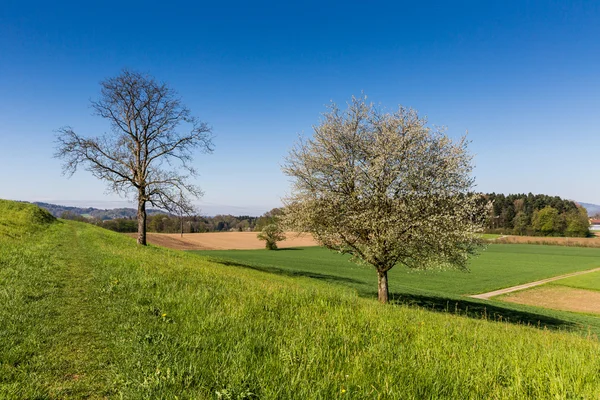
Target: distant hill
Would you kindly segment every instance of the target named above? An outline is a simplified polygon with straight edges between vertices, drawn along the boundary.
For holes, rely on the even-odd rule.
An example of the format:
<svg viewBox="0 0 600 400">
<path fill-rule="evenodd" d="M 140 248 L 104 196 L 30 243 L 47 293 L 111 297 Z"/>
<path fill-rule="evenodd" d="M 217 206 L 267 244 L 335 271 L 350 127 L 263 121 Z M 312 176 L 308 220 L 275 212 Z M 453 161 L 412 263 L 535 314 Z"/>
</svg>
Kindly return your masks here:
<svg viewBox="0 0 600 400">
<path fill-rule="evenodd" d="M 600 205 L 592 204 L 590 203 L 577 202 L 577 203 L 586 208 L 589 217 L 590 216 L 600 213 Z"/>
<path fill-rule="evenodd" d="M 31 203 L 49 211 L 54 217 L 60 217 L 63 213 L 68 212 L 88 218 L 96 218 L 102 220 L 108 220 L 120 218 L 136 218 L 137 214 L 137 210 L 132 208 L 99 209 L 91 207 L 85 208 L 58 205 L 41 202 L 35 202 Z M 147 209 L 147 215 L 164 214 L 169 214 L 163 211 L 155 209 Z"/>
</svg>

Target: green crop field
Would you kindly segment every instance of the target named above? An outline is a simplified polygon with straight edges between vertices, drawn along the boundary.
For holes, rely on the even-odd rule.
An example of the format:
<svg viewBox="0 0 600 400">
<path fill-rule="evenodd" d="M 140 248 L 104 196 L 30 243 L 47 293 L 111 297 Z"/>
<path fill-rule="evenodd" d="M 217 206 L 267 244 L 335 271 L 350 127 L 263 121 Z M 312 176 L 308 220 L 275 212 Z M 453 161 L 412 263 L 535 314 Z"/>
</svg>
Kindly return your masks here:
<svg viewBox="0 0 600 400">
<path fill-rule="evenodd" d="M 447 293 L 455 295 L 476 294 L 568 273 L 600 267 L 600 249 L 531 245 L 498 245 L 490 244 L 479 256 L 472 259 L 468 272 L 448 270 L 442 271 L 412 271 L 400 266 L 390 270 L 389 275 L 391 292 L 401 292 L 407 288 L 418 290 Z M 374 269 L 367 265 L 359 265 L 349 262 L 350 258 L 317 246 L 274 251 L 262 250 L 193 251 L 195 253 L 217 259 L 228 260 L 274 272 L 290 275 L 305 275 L 334 282 L 342 282 L 365 292 L 375 291 L 377 279 Z"/>
<path fill-rule="evenodd" d="M 497 234 L 481 234 L 481 237 L 484 239 L 489 240 L 493 240 L 498 238 L 502 236 L 503 235 Z"/>
<path fill-rule="evenodd" d="M 599 398 L 600 344 L 596 338 L 505 323 L 493 322 L 405 306 L 384 306 L 371 299 L 359 297 L 354 289 L 297 274 L 274 274 L 238 265 L 215 263 L 197 255 L 153 247 L 138 247 L 133 239 L 83 223 L 54 220 L 31 205 L 0 201 L 0 399 L 127 398 L 233 399 L 436 398 Z"/>
<path fill-rule="evenodd" d="M 552 282 L 552 284 L 557 285 L 566 286 L 576 288 L 592 290 L 600 291 L 600 272 L 595 272 L 593 273 L 567 278 Z"/>
<path fill-rule="evenodd" d="M 486 292 L 572 272 L 600 267 L 600 249 L 516 244 L 512 245 L 497 245 L 491 244 L 470 263 L 469 272 L 449 270 L 441 271 L 414 271 L 399 266 L 389 271 L 390 295 L 396 302 L 419 305 L 427 308 L 468 314 L 473 316 L 486 315 L 491 318 L 509 320 L 520 323 L 581 330 L 586 333 L 589 329 L 600 335 L 600 317 L 578 315 L 570 313 L 505 303 L 498 301 L 481 301 L 463 297 L 467 295 Z M 212 261 L 288 276 L 303 276 L 353 288 L 363 297 L 376 298 L 377 277 L 371 266 L 352 263 L 349 257 L 318 247 L 307 247 L 274 251 L 260 250 L 191 251 L 196 254 L 209 257 Z"/>
</svg>

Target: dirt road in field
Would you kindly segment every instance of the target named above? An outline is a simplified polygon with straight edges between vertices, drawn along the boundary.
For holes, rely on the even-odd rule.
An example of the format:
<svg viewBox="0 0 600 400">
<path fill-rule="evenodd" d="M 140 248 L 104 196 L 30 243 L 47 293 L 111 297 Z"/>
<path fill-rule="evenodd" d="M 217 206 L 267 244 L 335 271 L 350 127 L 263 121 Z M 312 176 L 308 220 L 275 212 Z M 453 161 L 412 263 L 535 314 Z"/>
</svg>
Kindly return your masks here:
<svg viewBox="0 0 600 400">
<path fill-rule="evenodd" d="M 474 295 L 469 296 L 469 297 L 486 300 L 496 296 L 518 291 L 541 285 L 550 282 L 574 276 L 600 271 L 600 268 L 597 268 L 589 270 L 576 272 L 545 279 L 511 287 L 485 293 Z"/>
<path fill-rule="evenodd" d="M 183 235 L 183 237 L 179 234 L 170 234 L 148 233 L 147 238 L 148 243 L 159 246 L 180 250 L 209 250 L 260 249 L 265 247 L 265 242 L 257 239 L 257 232 L 211 232 L 209 233 L 188 233 Z M 294 232 L 286 232 L 287 239 L 277 243 L 279 248 L 284 248 L 310 246 L 316 246 L 318 245 L 310 234 L 301 234 L 300 236 Z M 136 237 L 136 234 L 131 234 L 132 237 Z"/>
</svg>

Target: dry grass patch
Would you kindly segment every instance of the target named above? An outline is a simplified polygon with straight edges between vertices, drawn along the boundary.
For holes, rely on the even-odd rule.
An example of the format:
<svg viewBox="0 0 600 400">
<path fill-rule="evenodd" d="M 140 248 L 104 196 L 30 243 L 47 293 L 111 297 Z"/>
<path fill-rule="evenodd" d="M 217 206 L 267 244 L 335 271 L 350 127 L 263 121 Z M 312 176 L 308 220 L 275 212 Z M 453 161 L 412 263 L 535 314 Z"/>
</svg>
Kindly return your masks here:
<svg viewBox="0 0 600 400">
<path fill-rule="evenodd" d="M 596 236 L 589 238 L 558 237 L 549 237 L 527 236 L 504 236 L 494 240 L 494 243 L 509 244 L 530 244 L 553 245 L 567 246 L 586 247 L 600 247 L 600 237 Z"/>
<path fill-rule="evenodd" d="M 508 302 L 536 306 L 558 310 L 600 314 L 600 292 L 590 290 L 578 289 L 562 286 L 548 285 L 532 289 L 516 292 L 496 298 L 496 299 Z"/>
</svg>

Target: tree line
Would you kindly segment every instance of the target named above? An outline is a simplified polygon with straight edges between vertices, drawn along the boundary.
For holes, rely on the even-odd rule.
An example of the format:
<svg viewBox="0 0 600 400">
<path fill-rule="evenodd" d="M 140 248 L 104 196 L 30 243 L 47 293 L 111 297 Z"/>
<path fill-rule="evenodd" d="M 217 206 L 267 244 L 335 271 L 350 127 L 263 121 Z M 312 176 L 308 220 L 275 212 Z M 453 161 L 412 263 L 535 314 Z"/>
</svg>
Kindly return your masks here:
<svg viewBox="0 0 600 400">
<path fill-rule="evenodd" d="M 540 194 L 502 194 L 490 193 L 484 195 L 484 199 L 490 204 L 488 217 L 486 221 L 487 232 L 535 236 L 557 236 L 584 237 L 590 235 L 588 214 L 585 208 L 570 200 L 566 200 L 559 197 Z"/>
<path fill-rule="evenodd" d="M 65 213 L 85 216 L 86 217 L 90 217 L 102 220 L 106 220 L 120 218 L 126 219 L 136 217 L 138 212 L 134 209 L 130 208 L 100 209 L 91 207 L 81 208 L 82 207 L 66 206 L 41 202 L 34 202 L 32 203 L 50 212 L 55 217 L 59 218 Z M 147 215 L 164 214 L 164 211 L 156 209 L 147 209 Z"/>
<path fill-rule="evenodd" d="M 196 215 L 179 217 L 173 215 L 165 214 L 147 215 L 147 228 L 149 232 L 162 233 L 188 233 L 221 232 L 234 231 L 241 232 L 260 231 L 263 227 L 271 222 L 271 215 L 277 208 L 266 213 L 259 217 L 246 215 L 238 216 L 229 215 L 203 216 Z M 117 218 L 109 220 L 103 220 L 95 218 L 87 218 L 71 212 L 63 212 L 60 217 L 64 219 L 67 219 L 90 223 L 114 231 L 124 233 L 134 233 L 138 231 L 138 225 L 137 218 Z"/>
<path fill-rule="evenodd" d="M 486 232 L 534 236 L 557 236 L 584 237 L 589 235 L 589 222 L 586 209 L 573 201 L 542 194 L 503 194 L 489 193 L 483 195 L 482 199 L 489 204 L 489 212 L 486 221 Z M 259 217 L 245 215 L 239 216 L 227 215 L 205 216 L 196 215 L 180 217 L 167 214 L 147 215 L 147 227 L 149 232 L 162 233 L 192 233 L 236 231 L 240 232 L 259 231 L 273 222 L 273 216 L 281 213 L 281 209 L 274 209 Z M 86 222 L 121 233 L 136 233 L 138 228 L 137 218 L 128 217 L 103 220 L 96 218 L 88 218 L 68 211 L 61 214 L 61 218 Z"/>
</svg>

